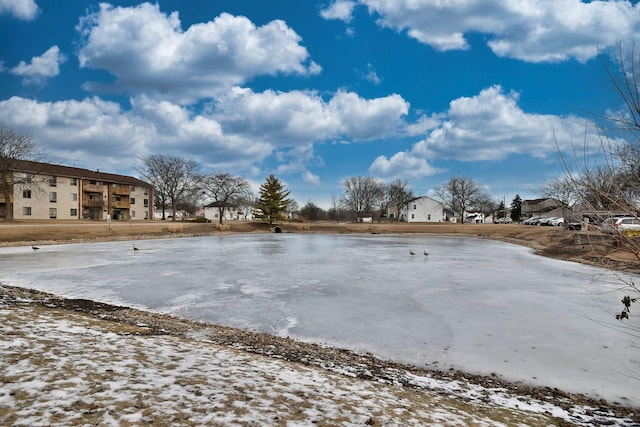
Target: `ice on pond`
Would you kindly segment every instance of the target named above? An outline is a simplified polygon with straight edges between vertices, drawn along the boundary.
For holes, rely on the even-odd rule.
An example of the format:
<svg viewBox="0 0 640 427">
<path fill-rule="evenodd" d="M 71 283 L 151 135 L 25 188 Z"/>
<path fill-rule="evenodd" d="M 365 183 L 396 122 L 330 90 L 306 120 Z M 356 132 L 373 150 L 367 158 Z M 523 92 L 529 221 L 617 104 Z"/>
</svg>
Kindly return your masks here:
<svg viewBox="0 0 640 427">
<path fill-rule="evenodd" d="M 626 404 L 640 405 L 637 389 L 640 368 L 638 340 L 621 332 L 620 323 L 613 319 L 613 313 L 620 311 L 620 277 L 598 268 L 536 256 L 531 249 L 506 243 L 473 238 L 408 235 L 352 235 L 266 234 L 137 241 L 135 253 L 129 241 L 45 246 L 36 253 L 25 247 L 0 249 L 0 282 L 42 290 L 69 297 L 84 298 L 174 314 L 183 317 L 348 348 L 423 367 L 452 368 L 485 374 L 496 373 L 507 379 L 590 394 Z"/>
</svg>

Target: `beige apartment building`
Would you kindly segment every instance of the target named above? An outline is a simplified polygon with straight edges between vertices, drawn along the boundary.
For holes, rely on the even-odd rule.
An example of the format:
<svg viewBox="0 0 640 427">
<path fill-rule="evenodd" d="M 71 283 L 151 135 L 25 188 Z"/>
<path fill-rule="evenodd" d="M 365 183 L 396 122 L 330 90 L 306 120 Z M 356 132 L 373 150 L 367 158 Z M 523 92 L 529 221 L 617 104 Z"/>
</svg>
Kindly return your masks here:
<svg viewBox="0 0 640 427">
<path fill-rule="evenodd" d="M 34 219 L 69 220 L 74 219 L 105 220 L 109 218 L 116 221 L 145 220 L 152 219 L 153 205 L 153 188 L 150 184 L 133 177 L 58 165 L 26 161 L 19 161 L 13 171 L 14 182 L 24 182 L 24 184 L 15 184 L 9 200 L 14 219 Z M 0 218 L 6 217 L 6 206 L 4 195 L 0 194 Z"/>
</svg>

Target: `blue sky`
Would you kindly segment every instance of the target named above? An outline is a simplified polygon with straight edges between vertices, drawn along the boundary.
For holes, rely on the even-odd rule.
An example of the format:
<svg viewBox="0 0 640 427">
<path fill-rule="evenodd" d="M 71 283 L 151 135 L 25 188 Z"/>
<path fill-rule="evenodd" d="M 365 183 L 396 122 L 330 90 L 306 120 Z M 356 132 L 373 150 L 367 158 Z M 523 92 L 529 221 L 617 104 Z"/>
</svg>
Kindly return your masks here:
<svg viewBox="0 0 640 427">
<path fill-rule="evenodd" d="M 592 128 L 585 127 L 587 117 L 618 111 L 623 107 L 607 76 L 602 62 L 616 71 L 619 42 L 631 47 L 640 34 L 640 6 L 628 1 L 524 0 L 517 2 L 505 0 L 366 0 L 284 1 L 224 0 L 97 3 L 85 0 L 0 0 L 0 124 L 29 134 L 46 152 L 50 162 L 136 176 L 139 157 L 157 153 L 170 154 L 198 161 L 203 172 L 228 172 L 245 177 L 257 188 L 271 172 L 285 182 L 300 207 L 310 201 L 328 209 L 330 197 L 342 195 L 344 178 L 361 174 L 388 182 L 399 177 L 408 180 L 416 194 L 426 194 L 456 174 L 474 179 L 498 200 L 537 197 L 536 189 L 562 172 L 557 155 L 596 137 Z"/>
</svg>

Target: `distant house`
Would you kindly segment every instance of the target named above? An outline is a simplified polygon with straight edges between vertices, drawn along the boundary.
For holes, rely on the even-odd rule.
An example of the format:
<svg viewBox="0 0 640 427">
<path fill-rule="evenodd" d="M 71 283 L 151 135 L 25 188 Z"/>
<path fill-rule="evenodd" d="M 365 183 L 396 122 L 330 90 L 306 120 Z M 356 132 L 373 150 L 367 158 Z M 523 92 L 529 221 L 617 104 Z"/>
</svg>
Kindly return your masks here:
<svg viewBox="0 0 640 427">
<path fill-rule="evenodd" d="M 561 202 L 552 198 L 539 198 L 541 199 L 524 200 L 522 204 L 521 213 L 521 217 L 529 217 L 540 216 L 545 217 L 562 216 L 563 211 Z"/>
<path fill-rule="evenodd" d="M 236 205 L 222 202 L 214 202 L 204 206 L 204 214 L 205 218 L 214 222 L 218 222 L 220 219 L 220 206 L 224 206 L 223 220 L 252 220 L 253 218 L 252 212 Z"/>
<path fill-rule="evenodd" d="M 394 208 L 389 209 L 388 216 L 391 219 L 399 218 L 399 221 L 408 222 L 441 222 L 446 220 L 445 211 L 443 204 L 427 196 L 422 196 L 413 199 L 398 212 Z"/>
<path fill-rule="evenodd" d="M 485 216 L 483 213 L 479 212 L 476 212 L 472 213 L 468 213 L 466 214 L 464 222 L 467 223 L 484 223 L 485 221 Z"/>
</svg>

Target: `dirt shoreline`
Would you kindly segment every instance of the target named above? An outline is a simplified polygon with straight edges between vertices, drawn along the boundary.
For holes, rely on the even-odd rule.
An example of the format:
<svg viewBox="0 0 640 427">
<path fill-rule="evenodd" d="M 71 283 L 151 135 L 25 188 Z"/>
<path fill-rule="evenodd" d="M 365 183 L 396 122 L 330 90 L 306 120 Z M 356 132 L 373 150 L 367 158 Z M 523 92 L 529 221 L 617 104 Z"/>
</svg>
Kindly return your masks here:
<svg viewBox="0 0 640 427">
<path fill-rule="evenodd" d="M 286 338 L 182 319 L 177 317 L 110 305 L 88 300 L 65 298 L 33 290 L 0 285 L 0 302 L 7 305 L 32 304 L 54 310 L 65 310 L 84 313 L 98 319 L 126 324 L 146 330 L 149 335 L 165 334 L 191 338 L 195 336 L 206 337 L 207 342 L 231 347 L 258 354 L 348 374 L 359 378 L 412 387 L 417 387 L 410 379 L 411 375 L 424 375 L 444 381 L 462 381 L 489 389 L 501 388 L 525 400 L 532 399 L 543 402 L 549 402 L 570 412 L 577 407 L 589 407 L 593 414 L 608 414 L 618 418 L 627 418 L 640 425 L 640 409 L 579 394 L 568 393 L 554 388 L 533 386 L 505 381 L 498 376 L 484 376 L 458 371 L 442 371 L 417 367 L 379 359 L 370 354 L 360 354 L 347 350 L 297 341 Z M 603 239 L 597 232 L 590 236 L 551 227 L 530 227 L 519 225 L 440 225 L 303 223 L 278 225 L 284 233 L 401 233 L 468 236 L 499 240 L 531 247 L 543 255 L 630 271 L 639 271 L 638 264 L 632 259 L 625 259 L 605 240 L 598 246 L 588 242 Z M 237 233 L 258 233 L 273 232 L 272 228 L 264 224 L 236 223 L 223 225 L 182 223 L 156 223 L 136 225 L 118 224 L 108 229 L 103 225 L 81 223 L 55 225 L 14 223 L 0 225 L 0 246 L 22 246 L 107 241 L 170 238 Z"/>
<path fill-rule="evenodd" d="M 579 414 L 587 407 L 586 416 L 605 419 L 627 419 L 640 426 L 640 409 L 619 403 L 591 397 L 583 394 L 566 392 L 553 387 L 540 387 L 504 380 L 498 374 L 485 376 L 452 369 L 445 371 L 415 366 L 378 358 L 369 353 L 359 353 L 344 349 L 280 337 L 213 324 L 188 320 L 170 315 L 144 311 L 122 306 L 116 306 L 84 299 L 70 299 L 44 292 L 0 284 L 0 306 L 33 305 L 47 309 L 82 313 L 102 321 L 116 322 L 128 325 L 139 334 L 152 335 L 170 335 L 199 340 L 211 344 L 226 346 L 252 353 L 319 368 L 361 379 L 396 385 L 422 393 L 425 388 L 411 380 L 414 376 L 427 377 L 440 381 L 460 383 L 461 388 L 479 386 L 483 388 L 474 390 L 481 395 L 470 401 L 490 401 L 489 395 L 497 389 L 524 402 L 550 403 L 572 414 Z M 557 425 L 573 425 L 559 420 Z M 427 389 L 431 392 L 448 393 L 444 391 Z"/>
</svg>

